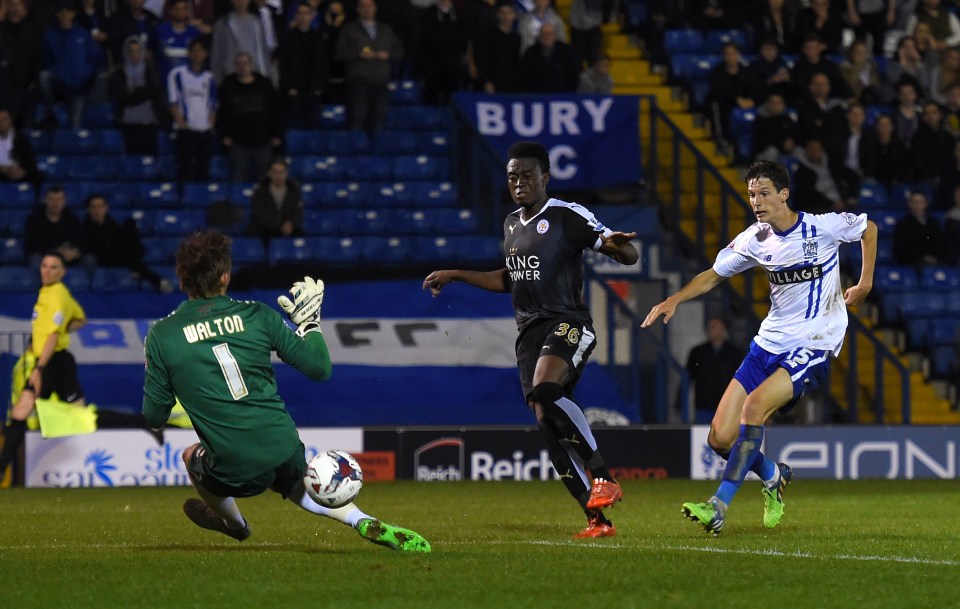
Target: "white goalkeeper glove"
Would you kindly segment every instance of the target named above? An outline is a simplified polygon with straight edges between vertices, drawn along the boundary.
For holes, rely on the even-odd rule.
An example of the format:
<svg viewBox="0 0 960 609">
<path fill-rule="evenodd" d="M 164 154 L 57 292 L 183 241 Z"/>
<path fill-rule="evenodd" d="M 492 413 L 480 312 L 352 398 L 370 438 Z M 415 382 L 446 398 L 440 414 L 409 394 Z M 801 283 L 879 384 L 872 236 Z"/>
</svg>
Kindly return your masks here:
<svg viewBox="0 0 960 609">
<path fill-rule="evenodd" d="M 297 327 L 296 334 L 302 338 L 307 332 L 315 331 L 320 332 L 320 311 L 323 299 L 324 289 L 324 284 L 322 280 L 316 280 L 305 276 L 303 282 L 296 282 L 289 291 L 293 301 L 285 295 L 278 296 L 277 303 L 286 313 L 290 319 Z"/>
</svg>

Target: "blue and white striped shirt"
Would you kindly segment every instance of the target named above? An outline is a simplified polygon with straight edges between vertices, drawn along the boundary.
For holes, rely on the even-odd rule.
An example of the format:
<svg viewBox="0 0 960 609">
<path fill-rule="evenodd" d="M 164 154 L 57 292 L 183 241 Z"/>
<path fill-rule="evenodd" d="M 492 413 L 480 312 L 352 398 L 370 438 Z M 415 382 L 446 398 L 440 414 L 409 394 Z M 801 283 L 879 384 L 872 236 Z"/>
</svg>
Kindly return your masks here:
<svg viewBox="0 0 960 609">
<path fill-rule="evenodd" d="M 189 65 L 183 65 L 172 69 L 168 76 L 168 101 L 170 105 L 176 105 L 183 115 L 189 130 L 203 132 L 213 128 L 211 121 L 212 113 L 217 107 L 217 88 L 213 74 L 208 69 L 198 73 L 191 70 Z"/>
<path fill-rule="evenodd" d="M 780 234 L 768 224 L 758 222 L 741 233 L 719 253 L 713 267 L 720 276 L 729 277 L 758 265 L 766 271 L 770 285 L 771 308 L 754 339 L 758 346 L 772 353 L 785 353 L 800 347 L 819 350 L 829 350 L 838 355 L 842 346 L 847 325 L 847 313 L 841 288 L 838 261 L 839 244 L 859 241 L 867 225 L 867 214 L 857 215 L 845 212 L 816 215 L 800 213 L 796 224 Z"/>
</svg>

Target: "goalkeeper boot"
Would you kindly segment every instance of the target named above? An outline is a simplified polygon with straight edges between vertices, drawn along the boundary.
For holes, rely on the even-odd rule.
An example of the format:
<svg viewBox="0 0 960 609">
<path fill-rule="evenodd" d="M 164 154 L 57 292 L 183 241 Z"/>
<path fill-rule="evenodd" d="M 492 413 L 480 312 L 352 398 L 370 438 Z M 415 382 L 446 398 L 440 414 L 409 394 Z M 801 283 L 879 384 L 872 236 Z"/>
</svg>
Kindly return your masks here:
<svg viewBox="0 0 960 609">
<path fill-rule="evenodd" d="M 183 505 L 183 511 L 192 522 L 202 528 L 215 531 L 220 532 L 238 541 L 243 541 L 252 535 L 249 524 L 245 522 L 243 529 L 233 529 L 227 526 L 227 523 L 207 505 L 203 500 L 192 498 L 185 501 Z"/>
<path fill-rule="evenodd" d="M 785 488 L 792 481 L 792 470 L 787 464 L 781 463 L 776 464 L 780 473 L 778 482 L 771 488 L 764 486 L 762 493 L 764 497 L 764 512 L 763 521 L 766 528 L 775 528 L 779 523 L 782 517 L 784 510 L 783 493 Z"/>
<path fill-rule="evenodd" d="M 586 505 L 587 508 L 593 510 L 601 510 L 612 506 L 622 499 L 622 490 L 619 484 L 615 481 L 611 481 L 600 478 L 598 478 L 593 481 L 589 499 Z"/>
<path fill-rule="evenodd" d="M 684 516 L 695 522 L 699 523 L 704 528 L 705 532 L 711 533 L 715 536 L 719 536 L 724 524 L 724 511 L 719 500 L 714 497 L 703 503 L 696 503 L 688 502 L 683 504 L 681 510 Z"/>
<path fill-rule="evenodd" d="M 587 527 L 573 536 L 574 539 L 589 539 L 607 537 L 613 537 L 617 534 L 613 523 L 606 519 L 600 510 L 588 514 L 588 523 Z"/>
<path fill-rule="evenodd" d="M 367 518 L 360 521 L 356 527 L 359 534 L 364 538 L 376 544 L 385 546 L 395 550 L 414 552 L 428 553 L 432 550 L 429 542 L 419 534 L 414 531 L 385 523 L 373 518 Z"/>
</svg>

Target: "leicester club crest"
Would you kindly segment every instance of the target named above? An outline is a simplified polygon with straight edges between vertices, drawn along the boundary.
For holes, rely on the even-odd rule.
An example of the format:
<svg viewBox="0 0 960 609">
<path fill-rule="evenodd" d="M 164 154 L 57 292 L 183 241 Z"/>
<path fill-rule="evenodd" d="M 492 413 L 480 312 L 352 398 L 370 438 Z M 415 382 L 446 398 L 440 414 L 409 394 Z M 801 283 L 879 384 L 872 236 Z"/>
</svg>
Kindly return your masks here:
<svg viewBox="0 0 960 609">
<path fill-rule="evenodd" d="M 536 229 L 539 234 L 545 234 L 549 229 L 549 223 L 546 219 L 542 219 L 537 223 Z"/>
</svg>

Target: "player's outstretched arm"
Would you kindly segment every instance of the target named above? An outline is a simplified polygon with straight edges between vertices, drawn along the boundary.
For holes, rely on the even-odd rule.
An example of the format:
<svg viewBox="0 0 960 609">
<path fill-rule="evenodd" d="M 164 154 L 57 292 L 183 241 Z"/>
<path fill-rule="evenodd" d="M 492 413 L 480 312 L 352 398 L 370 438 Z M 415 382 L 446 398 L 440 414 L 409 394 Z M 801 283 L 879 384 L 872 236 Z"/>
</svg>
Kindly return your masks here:
<svg viewBox="0 0 960 609">
<path fill-rule="evenodd" d="M 601 235 L 602 244 L 599 251 L 624 265 L 633 265 L 639 260 L 639 254 L 635 247 L 630 243 L 637 236 L 636 232 L 625 233 L 620 231 L 614 231 L 610 235 L 606 236 Z"/>
<path fill-rule="evenodd" d="M 877 240 L 878 228 L 873 221 L 868 220 L 866 228 L 861 238 L 862 260 L 861 275 L 858 283 L 845 291 L 844 300 L 847 306 L 854 306 L 864 301 L 872 289 L 877 247 Z"/>
<path fill-rule="evenodd" d="M 302 337 L 308 332 L 320 332 L 320 313 L 324 292 L 324 284 L 322 280 L 316 280 L 305 276 L 303 282 L 296 282 L 289 291 L 293 300 L 283 294 L 277 298 L 278 304 L 297 327 L 296 334 Z"/>
<path fill-rule="evenodd" d="M 673 316 L 677 306 L 683 302 L 696 298 L 708 292 L 725 279 L 711 268 L 697 275 L 680 290 L 652 308 L 642 323 L 640 327 L 649 327 L 659 317 L 663 315 L 663 322 L 667 323 Z"/>
<path fill-rule="evenodd" d="M 507 281 L 507 268 L 487 272 L 464 270 L 442 270 L 431 272 L 425 279 L 422 285 L 423 289 L 429 289 L 434 297 L 438 296 L 443 287 L 450 282 L 458 281 L 493 292 L 509 292 L 509 285 Z"/>
</svg>

